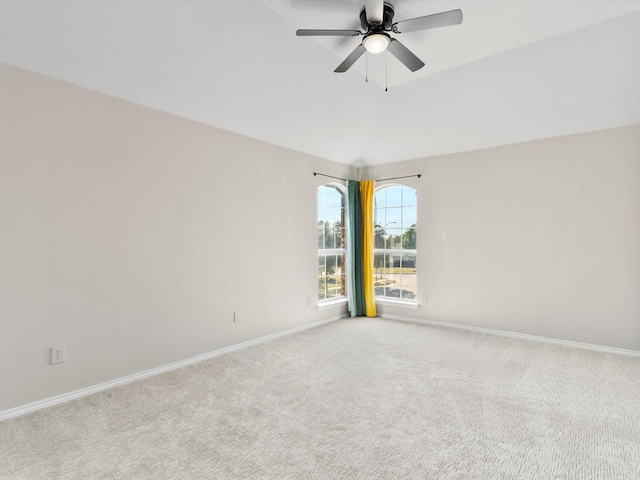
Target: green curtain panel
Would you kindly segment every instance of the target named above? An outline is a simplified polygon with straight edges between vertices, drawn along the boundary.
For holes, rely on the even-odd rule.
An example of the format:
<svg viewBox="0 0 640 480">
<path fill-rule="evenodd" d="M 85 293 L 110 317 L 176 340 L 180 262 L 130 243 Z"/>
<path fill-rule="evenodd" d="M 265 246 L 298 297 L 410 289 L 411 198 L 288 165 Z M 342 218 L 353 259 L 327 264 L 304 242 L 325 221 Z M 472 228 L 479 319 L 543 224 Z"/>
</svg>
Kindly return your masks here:
<svg viewBox="0 0 640 480">
<path fill-rule="evenodd" d="M 348 294 L 348 309 L 351 316 L 364 316 L 366 313 L 362 251 L 363 236 L 362 227 L 362 210 L 360 192 L 360 182 L 351 180 L 347 182 L 347 214 L 349 220 L 347 224 L 347 242 L 346 247 L 348 251 L 348 265 L 347 276 L 348 286 L 347 290 Z"/>
</svg>

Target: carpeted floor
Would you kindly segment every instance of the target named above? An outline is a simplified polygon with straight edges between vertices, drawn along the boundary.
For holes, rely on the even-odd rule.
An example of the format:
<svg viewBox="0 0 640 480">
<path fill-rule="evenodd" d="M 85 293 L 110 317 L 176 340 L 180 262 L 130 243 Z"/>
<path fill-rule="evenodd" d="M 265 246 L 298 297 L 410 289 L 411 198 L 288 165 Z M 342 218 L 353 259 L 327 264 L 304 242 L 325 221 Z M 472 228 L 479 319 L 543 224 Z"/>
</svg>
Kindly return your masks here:
<svg viewBox="0 0 640 480">
<path fill-rule="evenodd" d="M 375 319 L 348 319 L 260 344 L 188 367 L 0 423 L 0 479 L 413 479 L 640 479 L 640 358 L 609 354 L 457 330 Z"/>
</svg>

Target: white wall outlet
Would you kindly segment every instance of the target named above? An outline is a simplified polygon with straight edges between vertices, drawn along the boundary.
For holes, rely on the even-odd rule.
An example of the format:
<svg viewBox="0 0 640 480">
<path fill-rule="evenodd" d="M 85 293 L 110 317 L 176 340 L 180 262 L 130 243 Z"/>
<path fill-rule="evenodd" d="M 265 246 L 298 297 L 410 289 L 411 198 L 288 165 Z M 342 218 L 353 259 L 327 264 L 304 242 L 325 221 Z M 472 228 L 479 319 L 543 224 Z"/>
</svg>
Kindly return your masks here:
<svg viewBox="0 0 640 480">
<path fill-rule="evenodd" d="M 424 304 L 428 303 L 428 294 L 424 293 L 426 294 L 422 294 L 422 303 Z"/>
<path fill-rule="evenodd" d="M 51 363 L 52 365 L 62 363 L 65 361 L 65 346 L 63 345 L 61 346 L 51 347 Z"/>
<path fill-rule="evenodd" d="M 313 303 L 313 298 L 314 297 L 310 296 L 308 298 L 308 307 L 311 307 Z"/>
<path fill-rule="evenodd" d="M 238 311 L 234 311 L 234 323 L 238 323 L 240 320 L 240 312 Z"/>
</svg>

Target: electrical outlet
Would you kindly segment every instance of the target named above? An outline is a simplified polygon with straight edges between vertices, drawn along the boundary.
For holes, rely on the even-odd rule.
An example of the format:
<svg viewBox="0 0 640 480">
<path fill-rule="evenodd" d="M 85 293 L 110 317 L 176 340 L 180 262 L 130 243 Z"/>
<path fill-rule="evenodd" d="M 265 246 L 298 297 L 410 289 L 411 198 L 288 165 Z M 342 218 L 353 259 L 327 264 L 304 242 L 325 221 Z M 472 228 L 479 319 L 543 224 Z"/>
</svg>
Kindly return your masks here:
<svg viewBox="0 0 640 480">
<path fill-rule="evenodd" d="M 422 294 L 422 303 L 424 304 L 428 303 L 428 294 Z"/>
<path fill-rule="evenodd" d="M 51 363 L 52 365 L 62 363 L 65 361 L 65 346 L 63 345 L 61 346 L 51 347 Z"/>
<path fill-rule="evenodd" d="M 240 320 L 240 312 L 238 311 L 234 311 L 234 323 L 238 323 Z"/>
<path fill-rule="evenodd" d="M 310 296 L 308 298 L 308 307 L 311 307 L 313 302 L 313 298 L 314 297 Z"/>
</svg>

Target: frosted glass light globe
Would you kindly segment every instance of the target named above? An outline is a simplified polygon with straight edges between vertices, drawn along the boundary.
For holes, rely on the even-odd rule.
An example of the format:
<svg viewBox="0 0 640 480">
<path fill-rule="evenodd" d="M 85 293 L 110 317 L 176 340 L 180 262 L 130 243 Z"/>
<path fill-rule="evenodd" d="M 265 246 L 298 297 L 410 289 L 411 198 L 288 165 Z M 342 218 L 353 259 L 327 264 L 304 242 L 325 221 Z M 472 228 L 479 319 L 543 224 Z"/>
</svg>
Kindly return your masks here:
<svg viewBox="0 0 640 480">
<path fill-rule="evenodd" d="M 384 34 L 378 33 L 368 35 L 364 40 L 363 44 L 368 52 L 375 54 L 383 52 L 389 46 L 390 40 L 388 36 Z"/>
</svg>

